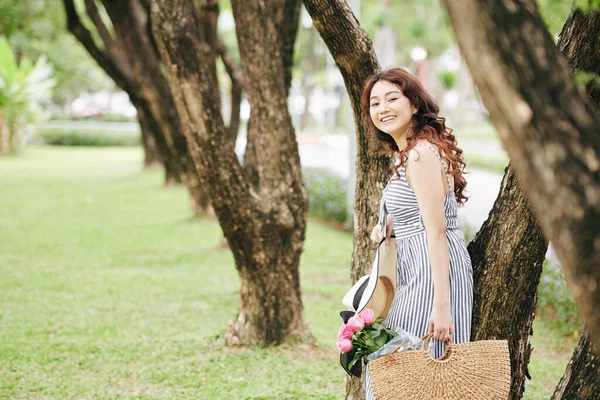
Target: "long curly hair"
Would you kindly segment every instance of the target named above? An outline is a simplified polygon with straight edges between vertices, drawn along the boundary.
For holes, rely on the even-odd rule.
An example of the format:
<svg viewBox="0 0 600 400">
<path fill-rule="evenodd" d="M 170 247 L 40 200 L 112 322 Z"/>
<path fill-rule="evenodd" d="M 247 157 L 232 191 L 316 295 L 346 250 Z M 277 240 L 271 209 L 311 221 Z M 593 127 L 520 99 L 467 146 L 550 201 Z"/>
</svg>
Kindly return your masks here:
<svg viewBox="0 0 600 400">
<path fill-rule="evenodd" d="M 390 151 L 397 155 L 400 162 L 394 166 L 397 175 L 400 176 L 399 168 L 405 165 L 410 150 L 414 148 L 418 141 L 424 139 L 436 146 L 440 155 L 450 167 L 448 173 L 454 177 L 454 194 L 460 206 L 469 199 L 463 194 L 466 184 L 464 176 L 464 169 L 466 165 L 462 156 L 463 151 L 457 145 L 456 137 L 452 134 L 453 130 L 445 125 L 445 118 L 439 116 L 439 105 L 425 89 L 418 79 L 402 68 L 390 68 L 377 73 L 371 76 L 366 80 L 361 97 L 361 105 L 365 122 L 376 139 Z M 407 147 L 400 150 L 392 136 L 378 129 L 374 124 L 370 116 L 370 95 L 373 87 L 377 82 L 382 80 L 387 81 L 397 86 L 404 95 L 417 110 L 414 116 L 412 125 L 406 133 Z"/>
</svg>

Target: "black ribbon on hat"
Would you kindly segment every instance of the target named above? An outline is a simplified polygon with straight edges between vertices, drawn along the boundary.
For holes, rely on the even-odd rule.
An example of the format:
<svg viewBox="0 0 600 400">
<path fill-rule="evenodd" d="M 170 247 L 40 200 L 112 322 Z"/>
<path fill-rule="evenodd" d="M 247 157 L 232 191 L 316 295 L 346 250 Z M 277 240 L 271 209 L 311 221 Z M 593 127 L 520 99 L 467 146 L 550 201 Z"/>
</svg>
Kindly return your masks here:
<svg viewBox="0 0 600 400">
<path fill-rule="evenodd" d="M 340 363 L 342 367 L 350 376 L 354 376 L 360 378 L 362 371 L 362 360 L 357 360 L 357 362 L 353 365 L 351 369 L 347 368 L 349 364 L 354 358 L 355 351 L 353 349 L 352 351 L 345 353 L 340 354 Z M 340 314 L 343 320 L 345 325 L 351 317 L 355 315 L 355 312 L 351 311 L 341 311 Z"/>
</svg>

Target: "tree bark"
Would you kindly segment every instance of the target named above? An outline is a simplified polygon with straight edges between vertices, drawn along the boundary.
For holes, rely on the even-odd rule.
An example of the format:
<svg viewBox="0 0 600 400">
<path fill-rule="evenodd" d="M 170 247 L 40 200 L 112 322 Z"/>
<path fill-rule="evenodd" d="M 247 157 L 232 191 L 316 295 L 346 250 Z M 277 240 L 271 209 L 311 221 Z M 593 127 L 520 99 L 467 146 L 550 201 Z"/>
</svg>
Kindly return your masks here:
<svg viewBox="0 0 600 400">
<path fill-rule="evenodd" d="M 153 133 L 151 132 L 151 128 L 146 116 L 144 115 L 142 110 L 140 109 L 137 114 L 138 124 L 139 122 L 142 138 L 142 144 L 144 151 L 144 168 L 152 168 L 158 165 L 163 163 L 157 148 Z"/>
<path fill-rule="evenodd" d="M 360 105 L 360 98 L 365 80 L 380 69 L 371 41 L 362 29 L 345 1 L 335 0 L 304 0 L 303 2 L 315 26 L 331 53 L 343 77 L 346 89 L 350 98 L 356 126 L 356 185 L 354 209 L 354 233 L 351 272 L 351 278 L 354 283 L 362 276 L 369 273 L 372 262 L 374 245 L 370 239 L 370 232 L 378 219 L 379 203 L 382 191 L 391 174 L 392 158 L 369 132 Z M 346 376 L 346 399 L 359 400 L 365 399 L 362 379 Z"/>
<path fill-rule="evenodd" d="M 586 15 L 580 9 L 574 9 L 567 20 L 559 37 L 558 46 L 568 60 L 570 66 L 576 72 L 580 71 L 592 73 L 600 73 L 600 47 L 598 43 L 600 28 L 600 13 L 595 11 Z M 590 342 L 587 329 L 584 329 L 577 346 L 563 376 L 556 389 L 552 399 L 593 399 L 597 397 L 597 392 L 600 385 L 600 358 L 595 348 Z M 595 106 L 596 110 L 600 110 L 600 98 L 598 88 L 593 82 L 586 85 L 587 95 Z"/>
<path fill-rule="evenodd" d="M 506 339 L 509 343 L 511 363 L 511 386 L 510 399 L 521 399 L 525 388 L 525 376 L 530 377 L 527 368 L 532 350 L 529 340 L 530 334 L 534 334 L 532 326 L 537 298 L 537 289 L 548 244 L 544 237 L 511 166 L 508 166 L 504 175 L 499 194 L 487 219 L 474 239 L 468 246 L 474 273 L 474 295 L 471 340 Z"/>
<path fill-rule="evenodd" d="M 474 268 L 475 297 L 474 301 L 473 340 L 488 339 L 494 337 L 508 339 L 511 347 L 511 364 L 513 372 L 512 398 L 520 398 L 523 391 L 527 365 L 531 351 L 529 339 L 537 297 L 537 288 L 547 245 L 512 171 L 508 169 L 503 180 L 503 185 L 490 216 L 469 248 Z M 378 69 L 371 44 L 346 5 L 338 1 L 303 0 L 307 9 L 342 73 L 352 102 L 357 128 L 357 185 L 355 209 L 355 233 L 352 272 L 353 282 L 365 274 L 370 266 L 373 247 L 368 238 L 375 221 L 382 188 L 390 173 L 390 161 L 376 142 L 372 144 L 365 127 L 359 101 L 364 79 Z M 363 392 L 358 379 L 348 379 L 346 399 L 363 399 Z M 354 68 L 362 68 L 362 75 Z M 506 306 L 510 311 L 504 312 Z"/>
<path fill-rule="evenodd" d="M 564 25 L 559 37 L 558 46 L 562 53 L 566 57 L 571 68 L 576 72 L 584 72 L 598 75 L 600 72 L 600 46 L 598 42 L 600 35 L 600 12 L 596 11 L 592 11 L 588 14 L 583 13 L 581 10 L 576 8 L 572 11 Z M 586 89 L 588 97 L 597 110 L 600 111 L 600 85 L 596 80 L 592 80 L 586 84 Z"/>
<path fill-rule="evenodd" d="M 534 1 L 506 2 L 463 0 L 446 0 L 445 3 L 461 49 L 484 101 L 544 232 L 553 244 L 566 276 L 570 292 L 573 296 L 589 331 L 591 341 L 598 347 L 600 343 L 600 314 L 596 311 L 600 305 L 600 196 L 600 137 L 597 133 L 600 117 L 594 108 L 575 84 L 566 61 L 554 44 L 538 12 Z"/>
<path fill-rule="evenodd" d="M 104 51 L 97 47 L 91 34 L 81 23 L 72 0 L 64 0 L 66 15 L 69 29 L 120 88 L 126 91 L 138 112 L 144 115 L 165 166 L 165 184 L 180 182 L 185 184 L 192 200 L 192 209 L 199 214 L 207 213 L 208 196 L 200 186 L 200 179 L 190 156 L 185 137 L 182 133 L 178 116 L 175 110 L 172 96 L 160 67 L 160 63 L 154 45 L 148 36 L 147 21 L 144 10 L 138 0 L 129 0 L 117 3 L 107 1 L 103 3 L 117 35 L 113 37 L 101 18 L 95 2 L 91 0 L 85 0 L 87 14 L 94 24 L 103 43 Z"/>
<path fill-rule="evenodd" d="M 230 344 L 278 344 L 307 338 L 309 334 L 303 316 L 298 269 L 299 260 L 305 233 L 307 205 L 306 195 L 302 182 L 297 144 L 287 109 L 282 62 L 278 51 L 276 30 L 270 12 L 260 3 L 250 2 L 242 5 L 234 0 L 233 7 L 247 89 L 256 125 L 258 186 L 255 190 L 246 180 L 234 151 L 234 144 L 221 118 L 220 100 L 215 71 L 215 65 L 205 33 L 199 27 L 191 0 L 150 0 L 154 34 L 162 59 L 166 66 L 168 79 L 194 159 L 210 191 L 213 207 L 233 253 L 241 280 L 241 303 L 238 316 L 230 325 L 225 336 Z"/>
<path fill-rule="evenodd" d="M 551 399 L 554 400 L 566 400 L 570 399 L 587 400 L 585 399 L 593 400 L 598 398 L 598 389 L 600 386 L 600 360 L 593 344 L 589 339 L 587 329 L 584 329 L 577 346 L 563 376 L 558 385 Z"/>
</svg>

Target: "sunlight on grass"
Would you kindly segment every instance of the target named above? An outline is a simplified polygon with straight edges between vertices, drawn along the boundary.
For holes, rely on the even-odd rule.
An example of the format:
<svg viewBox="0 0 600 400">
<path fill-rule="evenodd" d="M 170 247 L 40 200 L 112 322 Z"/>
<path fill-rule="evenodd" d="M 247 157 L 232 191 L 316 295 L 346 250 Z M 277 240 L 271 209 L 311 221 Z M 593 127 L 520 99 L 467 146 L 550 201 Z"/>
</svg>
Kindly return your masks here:
<svg viewBox="0 0 600 400">
<path fill-rule="evenodd" d="M 0 343 L 0 398 L 32 398 L 241 399 L 343 399 L 345 374 L 339 366 L 335 342 L 340 321 L 341 299 L 350 284 L 349 272 L 353 237 L 310 221 L 301 262 L 301 280 L 306 319 L 319 346 L 302 345 L 273 348 L 226 348 L 218 338 L 235 315 L 239 304 L 238 278 L 230 251 L 220 246 L 221 232 L 216 220 L 191 217 L 187 195 L 183 187 L 163 187 L 161 171 L 142 171 L 142 151 L 134 148 L 52 148 L 29 148 L 19 157 L 0 158 Z M 550 377 L 530 383 L 525 398 L 536 399 L 536 391 L 547 397 L 547 386 L 560 377 L 570 353 L 549 352 L 536 355 L 537 349 L 551 348 L 549 343 L 539 342 L 532 358 L 532 375 Z M 551 336 L 552 332 L 541 329 L 535 335 Z"/>
</svg>

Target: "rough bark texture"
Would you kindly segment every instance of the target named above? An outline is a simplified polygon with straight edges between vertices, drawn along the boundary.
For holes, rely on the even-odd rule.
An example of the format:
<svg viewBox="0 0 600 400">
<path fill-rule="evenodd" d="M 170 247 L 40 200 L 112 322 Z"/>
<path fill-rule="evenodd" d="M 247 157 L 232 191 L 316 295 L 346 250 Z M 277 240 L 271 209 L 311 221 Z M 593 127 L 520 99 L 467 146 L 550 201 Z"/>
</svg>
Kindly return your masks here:
<svg viewBox="0 0 600 400">
<path fill-rule="evenodd" d="M 598 399 L 600 384 L 600 359 L 594 345 L 590 342 L 587 330 L 585 328 L 583 333 L 568 365 L 565 374 L 560 381 L 551 399 L 554 400 L 569 400 L 573 399 L 584 400 L 593 400 Z"/>
<path fill-rule="evenodd" d="M 101 18 L 95 2 L 91 0 L 85 0 L 86 12 L 95 26 L 104 46 L 104 51 L 97 47 L 90 32 L 81 23 L 72 0 L 64 0 L 65 9 L 67 16 L 68 28 L 77 38 L 117 85 L 127 92 L 136 109 L 143 114 L 165 165 L 167 184 L 180 181 L 184 183 L 189 191 L 194 212 L 199 213 L 207 213 L 209 204 L 207 195 L 199 184 L 200 180 L 188 150 L 187 141 L 181 130 L 180 122 L 174 106 L 173 98 L 160 67 L 160 62 L 153 43 L 148 35 L 146 12 L 142 7 L 138 0 L 129 0 L 117 3 L 109 1 L 103 3 L 115 31 L 114 38 Z"/>
<path fill-rule="evenodd" d="M 600 118 L 594 108 L 575 84 L 566 61 L 554 44 L 536 8 L 534 1 L 505 2 L 464 0 L 445 1 L 460 47 L 510 158 L 545 234 L 552 242 L 567 278 L 569 289 L 589 330 L 590 337 L 597 347 L 600 343 L 600 314 L 596 311 L 600 305 L 600 138 L 597 134 Z"/>
<path fill-rule="evenodd" d="M 571 67 L 575 72 L 582 71 L 592 73 L 600 73 L 600 46 L 598 41 L 600 32 L 600 13 L 592 12 L 586 15 L 576 8 L 570 15 L 565 24 L 559 37 L 558 46 L 567 58 Z M 593 399 L 597 398 L 600 385 L 600 357 L 589 339 L 587 329 L 584 329 L 577 346 L 562 378 L 557 387 L 552 399 L 556 400 L 561 399 Z M 600 98 L 597 86 L 588 83 L 586 87 L 588 96 L 597 109 L 600 110 Z"/>
<path fill-rule="evenodd" d="M 199 28 L 191 0 L 151 0 L 154 36 L 167 71 L 168 79 L 194 159 L 210 191 L 213 207 L 233 253 L 241 280 L 241 304 L 238 316 L 229 327 L 226 337 L 230 343 L 251 344 L 277 344 L 308 336 L 308 331 L 303 316 L 298 269 L 299 260 L 305 233 L 307 202 L 302 182 L 297 144 L 287 109 L 282 61 L 277 51 L 277 33 L 270 12 L 259 3 L 252 2 L 242 5 L 233 1 L 234 12 L 247 89 L 258 133 L 256 146 L 259 184 L 256 190 L 247 181 L 234 152 L 234 146 L 221 117 L 219 92 L 215 76 L 215 65 L 205 33 Z"/>
<path fill-rule="evenodd" d="M 570 66 L 576 72 L 585 72 L 600 75 L 600 47 L 599 43 L 600 33 L 600 12 L 596 11 L 585 14 L 579 9 L 575 9 L 570 15 L 564 25 L 559 37 L 558 46 L 567 59 Z M 595 106 L 596 110 L 600 110 L 600 85 L 596 80 L 591 80 L 586 86 L 587 93 L 590 100 Z"/>
<path fill-rule="evenodd" d="M 351 275 L 353 283 L 370 271 L 374 249 L 374 245 L 370 238 L 371 229 L 377 224 L 380 198 L 383 188 L 391 175 L 392 158 L 368 131 L 360 105 L 360 98 L 365 80 L 380 69 L 371 41 L 362 29 L 345 1 L 335 0 L 304 0 L 303 2 L 313 21 L 315 27 L 323 39 L 334 59 L 343 77 L 351 101 L 356 127 L 356 183 L 354 211 L 354 233 Z M 346 399 L 360 400 L 365 397 L 361 379 L 346 377 Z"/>
<path fill-rule="evenodd" d="M 474 239 L 468 247 L 472 262 L 474 274 L 474 297 L 471 340 L 504 339 L 509 341 L 512 377 L 510 399 L 521 399 L 525 388 L 525 377 L 529 375 L 527 369 L 532 349 L 529 342 L 537 299 L 537 289 L 548 244 L 543 235 L 530 208 L 525 194 L 522 190 L 510 165 L 504 175 L 499 194 L 487 219 Z"/>
</svg>

